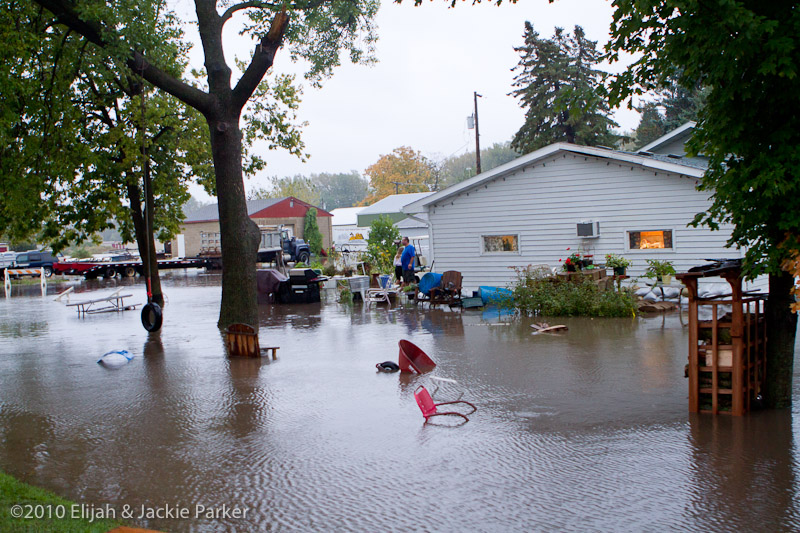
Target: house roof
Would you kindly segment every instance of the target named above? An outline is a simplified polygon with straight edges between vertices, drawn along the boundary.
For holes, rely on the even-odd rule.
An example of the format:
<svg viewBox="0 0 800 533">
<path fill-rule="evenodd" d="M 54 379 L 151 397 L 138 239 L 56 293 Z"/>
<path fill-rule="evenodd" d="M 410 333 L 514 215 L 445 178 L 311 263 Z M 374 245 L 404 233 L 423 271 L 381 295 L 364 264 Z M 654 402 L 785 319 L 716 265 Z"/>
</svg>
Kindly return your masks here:
<svg viewBox="0 0 800 533">
<path fill-rule="evenodd" d="M 361 215 L 393 213 L 399 213 L 403 212 L 403 207 L 433 194 L 433 192 L 421 192 L 417 193 L 397 194 L 388 196 L 371 205 L 364 208 L 357 214 Z"/>
<path fill-rule="evenodd" d="M 271 198 L 246 201 L 248 217 L 252 217 L 257 214 L 286 200 L 292 199 L 297 203 L 309 207 L 316 207 L 303 201 L 290 196 L 291 197 Z M 184 223 L 211 222 L 219 221 L 218 204 L 213 204 L 204 207 L 194 212 L 184 220 Z M 317 207 L 318 216 L 332 216 L 326 211 Z"/>
<path fill-rule="evenodd" d="M 446 199 L 490 181 L 503 177 L 527 166 L 562 152 L 566 152 L 623 162 L 648 168 L 701 179 L 704 173 L 704 168 L 700 167 L 696 161 L 691 161 L 685 158 L 662 155 L 624 152 L 603 148 L 584 146 L 565 143 L 556 143 L 542 148 L 524 156 L 459 183 L 441 191 L 431 194 L 403 207 L 403 213 L 423 213 L 428 205 Z"/>
<path fill-rule="evenodd" d="M 357 214 L 366 208 L 362 207 L 349 207 L 347 208 L 337 208 L 332 210 L 331 213 L 333 215 L 332 226 L 357 225 Z"/>
<path fill-rule="evenodd" d="M 420 220 L 416 220 L 412 218 L 405 218 L 394 225 L 401 230 L 407 229 L 420 228 L 426 228 L 429 226 Z M 427 220 L 427 214 L 420 214 L 416 218 Z"/>
<path fill-rule="evenodd" d="M 690 121 L 671 131 L 648 144 L 641 148 L 640 151 L 647 152 L 651 152 L 657 150 L 662 146 L 682 137 L 688 137 L 696 125 L 696 122 Z"/>
</svg>

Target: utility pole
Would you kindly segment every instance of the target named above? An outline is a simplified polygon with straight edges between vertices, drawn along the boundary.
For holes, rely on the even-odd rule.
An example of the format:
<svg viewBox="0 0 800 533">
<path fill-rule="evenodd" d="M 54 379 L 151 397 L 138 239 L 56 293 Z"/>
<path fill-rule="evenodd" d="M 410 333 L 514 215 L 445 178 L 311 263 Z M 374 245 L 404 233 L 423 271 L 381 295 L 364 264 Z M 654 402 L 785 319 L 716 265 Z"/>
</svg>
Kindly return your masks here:
<svg viewBox="0 0 800 533">
<path fill-rule="evenodd" d="M 389 183 L 393 183 L 395 186 L 395 194 L 399 194 L 399 185 L 403 184 L 403 182 L 396 181 L 392 181 Z"/>
<path fill-rule="evenodd" d="M 474 120 L 475 132 L 476 154 L 476 162 L 477 174 L 479 174 L 483 171 L 481 169 L 480 150 L 479 136 L 478 113 L 478 108 L 477 97 L 483 97 L 476 92 L 474 92 Z"/>
</svg>

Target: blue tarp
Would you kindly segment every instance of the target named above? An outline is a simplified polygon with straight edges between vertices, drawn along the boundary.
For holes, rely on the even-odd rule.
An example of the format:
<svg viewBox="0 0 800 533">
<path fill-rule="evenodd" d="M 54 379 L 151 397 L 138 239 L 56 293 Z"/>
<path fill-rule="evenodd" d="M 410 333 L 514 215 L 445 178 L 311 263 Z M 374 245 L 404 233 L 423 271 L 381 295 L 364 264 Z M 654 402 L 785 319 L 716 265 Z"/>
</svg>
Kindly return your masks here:
<svg viewBox="0 0 800 533">
<path fill-rule="evenodd" d="M 429 272 L 422 276 L 419 283 L 418 288 L 421 293 L 428 295 L 431 289 L 439 286 L 441 282 L 442 274 Z"/>
</svg>

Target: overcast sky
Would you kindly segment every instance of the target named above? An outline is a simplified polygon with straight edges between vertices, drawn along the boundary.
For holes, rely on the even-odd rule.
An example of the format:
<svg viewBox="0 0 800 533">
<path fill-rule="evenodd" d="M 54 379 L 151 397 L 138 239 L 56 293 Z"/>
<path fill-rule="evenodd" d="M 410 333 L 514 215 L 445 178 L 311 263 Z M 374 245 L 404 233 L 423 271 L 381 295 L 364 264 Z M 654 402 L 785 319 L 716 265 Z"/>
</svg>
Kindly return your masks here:
<svg viewBox="0 0 800 533">
<path fill-rule="evenodd" d="M 483 3 L 474 5 L 468 0 L 449 10 L 444 0 L 427 1 L 417 8 L 408 0 L 400 5 L 384 0 L 378 15 L 377 65 L 372 66 L 342 65 L 320 90 L 305 85 L 299 116 L 308 123 L 302 134 L 310 157 L 306 164 L 282 151 L 260 152 L 268 162 L 268 169 L 245 183 L 248 190 L 267 185 L 267 176 L 356 171 L 362 173 L 381 156 L 401 146 L 409 146 L 429 157 L 441 158 L 474 150 L 474 130 L 467 129 L 467 117 L 473 113 L 473 90 L 482 95 L 478 102 L 481 148 L 509 140 L 522 124 L 524 112 L 509 93 L 519 55 L 512 48 L 521 45 L 525 20 L 530 21 L 541 36 L 550 37 L 556 25 L 571 30 L 576 25 L 582 26 L 588 37 L 602 45 L 607 41 L 612 12 L 609 1 L 599 0 L 519 0 L 515 5 L 507 1 L 500 6 Z M 249 58 L 253 47 L 251 43 L 234 35 L 234 25 L 229 23 L 227 57 Z M 301 72 L 301 66 L 290 63 L 287 53 L 279 51 L 273 68 L 278 72 Z M 615 116 L 624 129 L 635 127 L 639 116 L 624 109 Z M 193 1 L 178 0 L 179 11 L 193 15 Z M 192 54 L 193 65 L 202 67 L 202 54 L 198 44 Z M 205 201 L 209 199 L 198 189 L 192 189 L 193 195 Z"/>
</svg>

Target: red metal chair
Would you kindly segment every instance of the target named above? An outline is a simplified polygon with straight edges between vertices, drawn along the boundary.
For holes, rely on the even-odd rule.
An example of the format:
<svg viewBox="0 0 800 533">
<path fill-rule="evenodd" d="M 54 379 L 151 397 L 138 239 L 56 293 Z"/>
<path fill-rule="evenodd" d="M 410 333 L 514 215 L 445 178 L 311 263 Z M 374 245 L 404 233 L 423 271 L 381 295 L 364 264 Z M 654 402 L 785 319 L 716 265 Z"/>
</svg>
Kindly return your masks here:
<svg viewBox="0 0 800 533">
<path fill-rule="evenodd" d="M 469 418 L 465 415 L 475 413 L 477 409 L 472 403 L 461 400 L 435 403 L 430 394 L 424 386 L 420 385 L 414 392 L 415 399 L 427 423 L 430 418 L 436 416 L 458 416 L 464 419 L 464 423 L 469 421 Z M 440 405 L 465 404 L 473 410 L 465 414 L 454 411 L 440 412 L 437 409 Z"/>
<path fill-rule="evenodd" d="M 431 371 L 436 367 L 436 363 L 422 350 L 414 344 L 406 340 L 399 340 L 399 358 L 398 362 L 401 372 L 413 372 L 422 373 Z"/>
</svg>

